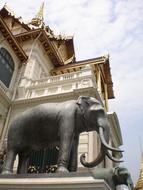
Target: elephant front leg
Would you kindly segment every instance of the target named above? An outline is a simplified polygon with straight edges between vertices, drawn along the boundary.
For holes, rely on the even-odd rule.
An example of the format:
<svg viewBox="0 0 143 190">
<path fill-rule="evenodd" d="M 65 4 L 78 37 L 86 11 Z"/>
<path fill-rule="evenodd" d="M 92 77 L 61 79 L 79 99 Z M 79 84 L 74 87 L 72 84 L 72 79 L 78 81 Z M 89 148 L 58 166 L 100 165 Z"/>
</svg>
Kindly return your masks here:
<svg viewBox="0 0 143 190">
<path fill-rule="evenodd" d="M 77 171 L 78 163 L 78 150 L 79 136 L 75 138 L 74 139 L 71 151 L 69 163 L 68 168 L 70 172 L 74 172 Z"/>
<path fill-rule="evenodd" d="M 66 134 L 62 135 L 64 136 L 60 147 L 58 161 L 58 165 L 57 172 L 63 172 L 61 173 L 69 172 L 67 168 L 68 168 L 69 158 L 71 150 L 72 139 L 71 135 Z"/>
<path fill-rule="evenodd" d="M 63 121 L 60 131 L 61 129 L 60 134 L 60 147 L 58 159 L 58 167 L 56 172 L 60 173 L 64 173 L 69 172 L 67 168 L 68 168 L 69 160 L 70 155 L 72 146 L 73 136 L 74 136 L 73 133 L 74 128 L 73 121 L 73 119 L 72 121 L 70 117 L 70 121 L 68 118 L 68 120 L 64 120 L 64 123 Z"/>
</svg>

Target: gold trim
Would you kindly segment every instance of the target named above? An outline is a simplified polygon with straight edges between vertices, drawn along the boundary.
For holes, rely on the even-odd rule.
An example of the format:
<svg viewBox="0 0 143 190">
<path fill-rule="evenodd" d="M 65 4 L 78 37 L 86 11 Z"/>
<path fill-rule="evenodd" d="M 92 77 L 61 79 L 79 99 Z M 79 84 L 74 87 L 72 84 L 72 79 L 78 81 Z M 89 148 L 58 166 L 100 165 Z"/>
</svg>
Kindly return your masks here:
<svg viewBox="0 0 143 190">
<path fill-rule="evenodd" d="M 143 156 L 142 154 L 141 166 L 140 171 L 140 175 L 136 185 L 134 189 L 136 190 L 140 190 L 143 189 Z"/>
<path fill-rule="evenodd" d="M 27 59 L 28 58 L 21 46 L 20 46 L 15 38 L 9 29 L 4 21 L 0 15 L 0 27 L 4 28 L 2 29 L 1 30 L 1 31 L 3 35 L 8 42 L 11 46 L 17 56 L 21 61 L 21 62 L 25 62 Z M 6 32 L 8 33 L 6 36 Z"/>
<path fill-rule="evenodd" d="M 39 10 L 36 15 L 31 21 L 29 24 L 39 27 L 44 25 L 44 16 L 43 18 L 44 4 L 46 2 L 43 1 L 39 9 Z"/>
</svg>

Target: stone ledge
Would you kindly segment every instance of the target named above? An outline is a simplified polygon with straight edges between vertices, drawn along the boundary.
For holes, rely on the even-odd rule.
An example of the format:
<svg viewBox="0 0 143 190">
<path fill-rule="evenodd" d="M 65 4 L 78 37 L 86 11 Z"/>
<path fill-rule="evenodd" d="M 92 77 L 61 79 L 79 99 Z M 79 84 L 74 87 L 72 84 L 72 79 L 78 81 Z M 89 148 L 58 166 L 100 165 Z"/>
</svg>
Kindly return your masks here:
<svg viewBox="0 0 143 190">
<path fill-rule="evenodd" d="M 111 190 L 107 183 L 103 180 L 94 179 L 89 173 L 69 173 L 67 174 L 37 174 L 17 175 L 19 174 L 11 175 L 0 175 L 0 190 L 39 190 L 46 189 L 59 190 L 64 189 L 69 190 L 67 189 L 74 190 L 78 189 L 87 190 Z"/>
</svg>

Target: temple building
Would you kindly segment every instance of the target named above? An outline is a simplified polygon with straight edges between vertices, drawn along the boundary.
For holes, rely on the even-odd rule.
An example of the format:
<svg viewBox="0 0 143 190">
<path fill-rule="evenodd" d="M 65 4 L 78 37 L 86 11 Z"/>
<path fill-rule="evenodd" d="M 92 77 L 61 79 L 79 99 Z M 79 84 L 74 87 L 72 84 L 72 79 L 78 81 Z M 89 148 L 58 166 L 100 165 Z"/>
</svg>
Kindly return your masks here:
<svg viewBox="0 0 143 190">
<path fill-rule="evenodd" d="M 111 128 L 110 146 L 118 147 L 122 145 L 122 139 L 118 117 L 114 111 L 109 111 L 108 100 L 114 98 L 114 95 L 112 77 L 110 67 L 109 55 L 102 55 L 98 57 L 86 60 L 76 61 L 74 46 L 73 36 L 69 36 L 55 35 L 49 26 L 45 24 L 43 14 L 44 4 L 42 4 L 36 16 L 32 19 L 30 23 L 25 23 L 21 17 L 17 17 L 13 11 L 6 5 L 0 10 L 0 150 L 2 152 L 6 142 L 9 125 L 16 116 L 27 109 L 39 104 L 47 102 L 60 102 L 72 99 L 76 99 L 81 95 L 96 97 L 104 107 L 107 112 Z M 29 168 L 32 167 L 40 172 L 44 172 L 48 170 L 48 165 L 56 165 L 56 156 L 58 153 L 58 147 L 52 150 L 42 150 L 38 152 L 34 152 L 30 159 Z M 86 132 L 80 135 L 80 142 L 78 151 L 80 155 L 86 152 L 87 160 L 89 161 L 93 160 L 100 150 L 100 142 L 96 133 L 97 132 Z M 112 167 L 116 164 L 106 158 L 101 165 L 104 167 Z M 79 170 L 84 170 L 80 163 L 78 164 Z"/>
<path fill-rule="evenodd" d="M 134 189 L 137 190 L 143 190 L 143 154 L 142 156 L 141 165 L 139 178 Z"/>
</svg>

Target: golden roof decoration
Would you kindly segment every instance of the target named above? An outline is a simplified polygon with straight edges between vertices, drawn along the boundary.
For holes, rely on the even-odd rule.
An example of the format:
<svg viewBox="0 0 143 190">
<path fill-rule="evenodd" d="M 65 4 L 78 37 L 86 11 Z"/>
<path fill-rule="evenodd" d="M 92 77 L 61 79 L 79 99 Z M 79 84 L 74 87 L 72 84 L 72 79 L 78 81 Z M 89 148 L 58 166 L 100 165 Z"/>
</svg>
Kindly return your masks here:
<svg viewBox="0 0 143 190">
<path fill-rule="evenodd" d="M 3 8 L 4 8 L 8 11 L 10 15 L 15 17 L 16 18 L 17 18 L 16 14 L 14 12 L 7 4 L 6 2 L 4 6 Z"/>
<path fill-rule="evenodd" d="M 29 30 L 30 29 L 28 25 L 24 22 L 21 16 L 17 16 L 13 10 L 6 4 L 8 3 L 3 4 L 5 5 L 0 9 L 0 14 L 3 18 L 8 15 L 9 16 L 13 18 L 18 22 L 27 30 Z"/>
<path fill-rule="evenodd" d="M 18 22 L 24 23 L 24 21 L 23 21 L 21 16 L 18 17 L 15 13 L 7 4 L 6 2 L 3 8 L 5 8 L 10 16 L 12 16 L 17 19 L 20 21 Z"/>
<path fill-rule="evenodd" d="M 104 55 L 103 54 L 103 58 L 106 60 L 104 61 L 109 60 L 109 53 Z"/>
<path fill-rule="evenodd" d="M 142 156 L 141 165 L 140 174 L 139 178 L 135 187 L 135 190 L 143 190 L 143 154 L 142 152 Z"/>
<path fill-rule="evenodd" d="M 44 3 L 46 2 L 43 1 L 39 9 L 39 10 L 36 15 L 31 21 L 29 24 L 30 24 L 37 27 L 42 27 L 44 24 L 44 19 L 43 15 L 44 9 Z"/>
<path fill-rule="evenodd" d="M 75 58 L 75 57 L 74 53 L 70 58 L 65 61 L 64 60 L 64 65 L 66 65 L 70 63 L 73 63 Z"/>
<path fill-rule="evenodd" d="M 13 35 L 11 31 L 8 27 L 5 22 L 1 16 L 0 14 L 0 30 L 4 38 L 4 40 L 8 40 L 7 41 L 13 49 L 15 53 L 20 60 L 21 62 L 25 62 L 27 59 L 28 58 L 26 54 L 18 42 Z"/>
</svg>

